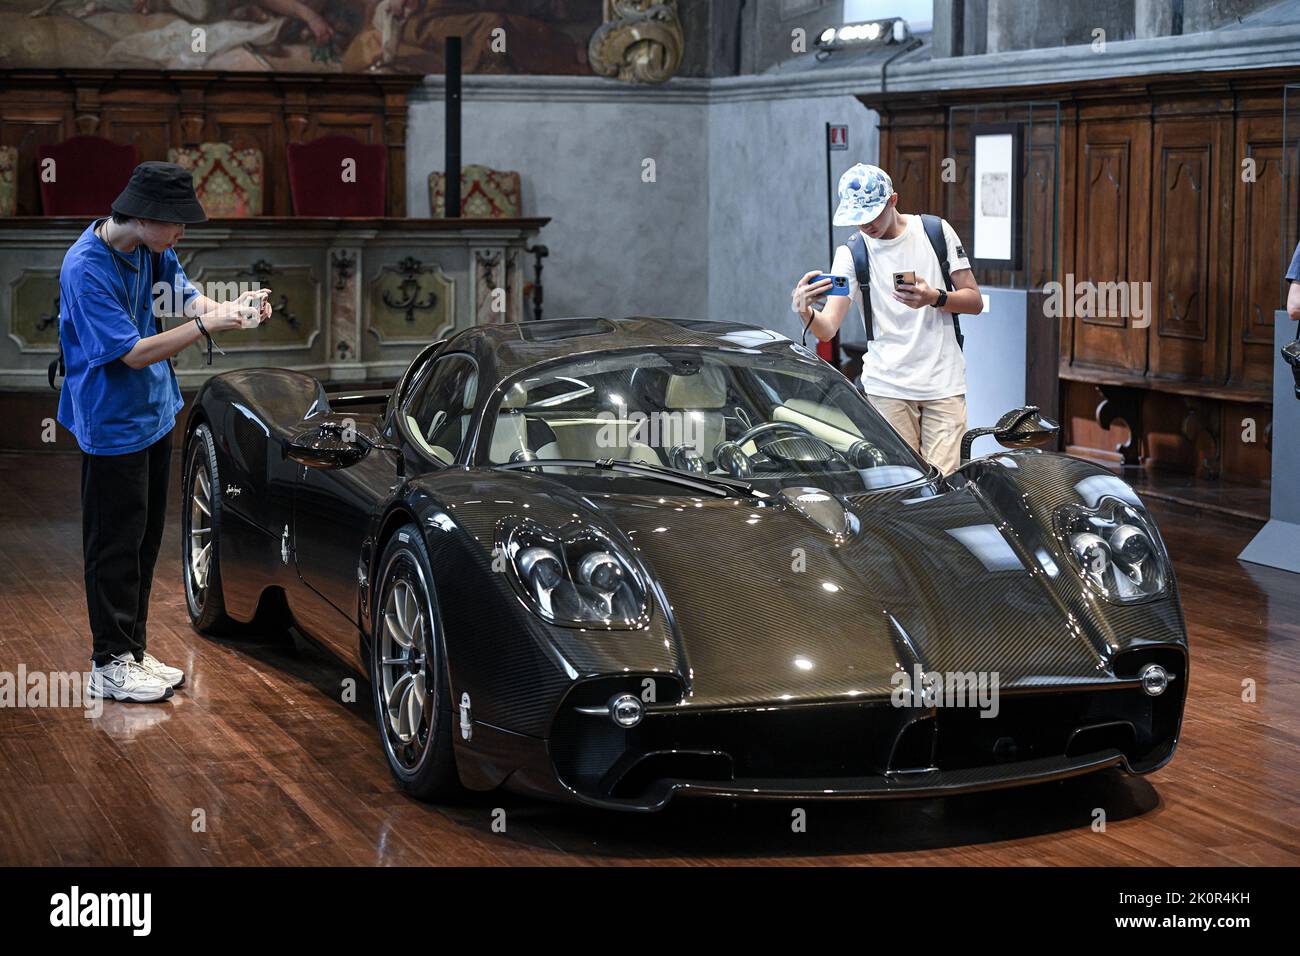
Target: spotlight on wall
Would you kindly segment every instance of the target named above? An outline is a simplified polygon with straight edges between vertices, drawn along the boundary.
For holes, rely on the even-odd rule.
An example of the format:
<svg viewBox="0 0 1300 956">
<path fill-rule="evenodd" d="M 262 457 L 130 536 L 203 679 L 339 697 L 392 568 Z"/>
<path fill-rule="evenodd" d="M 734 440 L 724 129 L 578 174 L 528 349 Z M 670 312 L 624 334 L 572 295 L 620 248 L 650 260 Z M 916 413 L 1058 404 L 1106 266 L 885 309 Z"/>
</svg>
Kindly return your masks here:
<svg viewBox="0 0 1300 956">
<path fill-rule="evenodd" d="M 846 24 L 839 27 L 829 27 L 818 36 L 816 45 L 820 50 L 830 51 L 906 42 L 912 36 L 905 18 L 889 18 L 888 19 L 868 21 Z"/>
</svg>

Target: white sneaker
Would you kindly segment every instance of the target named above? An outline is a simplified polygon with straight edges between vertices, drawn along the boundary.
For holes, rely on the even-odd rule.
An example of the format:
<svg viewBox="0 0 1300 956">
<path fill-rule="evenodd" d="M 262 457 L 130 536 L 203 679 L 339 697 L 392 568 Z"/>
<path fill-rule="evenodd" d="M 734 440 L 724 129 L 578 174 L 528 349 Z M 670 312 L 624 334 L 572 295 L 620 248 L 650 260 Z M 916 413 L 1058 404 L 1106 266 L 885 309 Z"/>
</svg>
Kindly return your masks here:
<svg viewBox="0 0 1300 956">
<path fill-rule="evenodd" d="M 165 664 L 146 651 L 140 663 L 147 671 L 173 688 L 178 688 L 184 685 L 186 678 L 185 671 Z"/>
<path fill-rule="evenodd" d="M 153 702 L 170 698 L 174 694 L 171 686 L 134 659 L 129 651 L 113 657 L 106 665 L 93 665 L 87 691 L 94 696 L 132 702 Z"/>
</svg>

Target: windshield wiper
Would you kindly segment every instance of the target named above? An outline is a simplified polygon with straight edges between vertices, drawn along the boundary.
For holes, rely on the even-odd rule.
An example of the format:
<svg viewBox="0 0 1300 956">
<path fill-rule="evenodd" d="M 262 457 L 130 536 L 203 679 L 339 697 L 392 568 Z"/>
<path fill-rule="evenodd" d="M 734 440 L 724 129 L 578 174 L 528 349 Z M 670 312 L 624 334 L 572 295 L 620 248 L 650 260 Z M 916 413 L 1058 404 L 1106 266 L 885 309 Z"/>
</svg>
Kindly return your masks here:
<svg viewBox="0 0 1300 956">
<path fill-rule="evenodd" d="M 604 459 L 533 459 L 506 463 L 494 466 L 503 469 L 520 469 L 558 466 L 563 467 L 594 468 L 638 475 L 644 477 L 652 477 L 721 497 L 739 495 L 762 497 L 749 482 L 738 479 L 682 472 L 674 469 L 642 462 L 608 458 Z"/>
</svg>

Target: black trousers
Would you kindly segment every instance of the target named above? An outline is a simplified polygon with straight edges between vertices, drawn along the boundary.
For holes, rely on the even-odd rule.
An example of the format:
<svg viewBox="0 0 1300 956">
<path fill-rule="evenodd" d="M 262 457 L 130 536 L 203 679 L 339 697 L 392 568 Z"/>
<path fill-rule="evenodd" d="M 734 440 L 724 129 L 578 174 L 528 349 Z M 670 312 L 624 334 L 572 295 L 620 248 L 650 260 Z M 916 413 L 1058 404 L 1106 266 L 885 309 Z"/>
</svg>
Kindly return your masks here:
<svg viewBox="0 0 1300 956">
<path fill-rule="evenodd" d="M 93 661 L 100 666 L 107 663 L 113 656 L 129 651 L 140 661 L 145 651 L 149 599 L 155 565 L 163 535 L 171 465 L 172 435 L 171 431 L 146 449 L 123 455 L 91 455 L 83 452 L 81 478 L 85 586 L 93 646 Z"/>
</svg>

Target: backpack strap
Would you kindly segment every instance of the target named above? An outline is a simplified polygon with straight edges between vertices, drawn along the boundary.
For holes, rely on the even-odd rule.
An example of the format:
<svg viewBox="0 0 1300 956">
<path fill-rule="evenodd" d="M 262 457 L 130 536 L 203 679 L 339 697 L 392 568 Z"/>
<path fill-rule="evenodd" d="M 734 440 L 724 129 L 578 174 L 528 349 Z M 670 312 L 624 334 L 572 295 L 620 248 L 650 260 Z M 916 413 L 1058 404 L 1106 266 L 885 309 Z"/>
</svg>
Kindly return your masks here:
<svg viewBox="0 0 1300 956">
<path fill-rule="evenodd" d="M 942 277 L 946 291 L 952 292 L 954 287 L 951 279 L 947 254 L 947 242 L 942 226 L 942 221 L 940 217 L 928 214 L 921 214 L 921 220 L 927 237 L 940 264 Z M 956 339 L 960 348 L 964 348 L 964 337 L 961 331 L 958 313 L 953 313 L 953 326 Z"/>
<path fill-rule="evenodd" d="M 47 376 L 50 387 L 57 391 L 61 389 L 55 384 L 56 377 L 64 377 L 66 374 L 61 337 L 60 337 L 57 357 L 49 363 L 47 370 Z"/>
<path fill-rule="evenodd" d="M 870 271 L 867 247 L 860 230 L 856 230 L 847 243 L 850 250 L 861 297 L 862 308 L 867 348 L 874 337 L 873 317 L 870 292 Z"/>
</svg>

